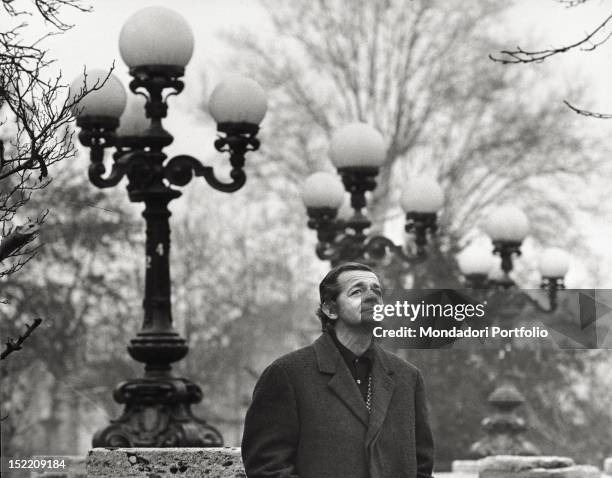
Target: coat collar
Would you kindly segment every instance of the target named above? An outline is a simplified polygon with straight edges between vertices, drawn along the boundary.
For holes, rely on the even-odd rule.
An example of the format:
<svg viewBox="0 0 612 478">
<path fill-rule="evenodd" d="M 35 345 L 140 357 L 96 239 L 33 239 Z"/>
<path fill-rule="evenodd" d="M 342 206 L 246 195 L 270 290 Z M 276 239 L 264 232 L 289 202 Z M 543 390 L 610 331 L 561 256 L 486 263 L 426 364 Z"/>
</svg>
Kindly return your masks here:
<svg viewBox="0 0 612 478">
<path fill-rule="evenodd" d="M 393 377 L 395 372 L 386 352 L 378 345 L 374 344 L 374 359 L 372 367 L 373 393 L 372 409 L 369 415 L 358 388 L 343 360 L 341 355 L 329 334 L 324 333 L 313 343 L 318 368 L 321 373 L 333 375 L 327 385 L 360 420 L 367 427 L 366 438 L 366 447 L 378 436 L 386 415 L 396 382 Z"/>
</svg>

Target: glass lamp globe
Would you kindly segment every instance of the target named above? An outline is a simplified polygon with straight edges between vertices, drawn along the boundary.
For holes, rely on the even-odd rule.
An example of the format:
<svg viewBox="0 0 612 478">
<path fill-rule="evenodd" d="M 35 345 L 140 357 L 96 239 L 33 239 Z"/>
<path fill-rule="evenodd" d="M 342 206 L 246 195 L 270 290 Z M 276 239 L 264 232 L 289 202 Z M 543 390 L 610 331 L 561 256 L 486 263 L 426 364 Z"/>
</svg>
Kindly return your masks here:
<svg viewBox="0 0 612 478">
<path fill-rule="evenodd" d="M 89 89 L 103 85 L 98 89 L 94 90 L 90 92 L 71 108 L 77 118 L 88 117 L 102 117 L 119 118 L 125 109 L 127 99 L 125 89 L 117 77 L 102 69 L 94 69 L 88 71 L 84 74 L 80 75 L 71 83 L 68 93 L 69 102 L 81 95 L 84 89 Z"/>
<path fill-rule="evenodd" d="M 337 214 L 337 218 L 341 220 L 348 221 L 356 213 L 351 206 L 350 194 L 345 193 L 343 201 L 338 210 Z"/>
<path fill-rule="evenodd" d="M 479 248 L 475 246 L 471 246 L 461 251 L 457 257 L 459 268 L 464 276 L 477 275 L 487 276 L 493 268 L 495 264 L 494 258 L 489 251 Z"/>
<path fill-rule="evenodd" d="M 386 145 L 382 136 L 377 130 L 365 123 L 352 123 L 342 127 L 335 132 L 331 139 L 329 153 L 330 159 L 336 168 L 355 167 L 379 167 L 383 164 L 386 154 Z"/>
<path fill-rule="evenodd" d="M 181 15 L 170 9 L 159 6 L 152 6 L 140 10 L 131 15 L 122 27 L 119 38 L 119 50 L 124 61 L 130 68 L 142 66 L 157 65 L 174 66 L 184 68 L 191 58 L 194 46 L 194 37 L 191 27 Z"/>
<path fill-rule="evenodd" d="M 267 109 L 267 95 L 261 86 L 255 80 L 240 76 L 233 76 L 220 83 L 214 88 L 209 101 L 209 110 L 211 115 L 217 124 L 224 123 L 246 123 L 259 125 L 265 116 Z"/>
<path fill-rule="evenodd" d="M 407 182 L 404 189 L 400 200 L 400 204 L 403 210 L 407 213 L 411 212 L 422 213 L 436 213 L 442 208 L 444 201 L 444 195 L 442 189 L 437 181 L 430 177 L 420 176 L 412 179 Z"/>
<path fill-rule="evenodd" d="M 316 172 L 307 177 L 302 186 L 301 197 L 304 204 L 307 208 L 328 208 L 337 209 L 344 202 L 345 192 L 343 185 L 337 175 L 332 174 L 325 172 Z"/>
<path fill-rule="evenodd" d="M 116 132 L 117 135 L 125 137 L 130 136 L 140 136 L 150 127 L 150 121 L 146 116 L 145 109 L 146 99 L 141 95 L 129 95 L 126 108 L 120 119 L 120 123 Z"/>
<path fill-rule="evenodd" d="M 544 249 L 539 261 L 539 270 L 542 277 L 549 278 L 562 278 L 568 273 L 570 258 L 568 253 L 562 249 L 555 247 Z"/>
<path fill-rule="evenodd" d="M 514 206 L 503 206 L 494 210 L 484 224 L 484 230 L 490 237 L 494 241 L 522 242 L 528 233 L 529 227 L 528 218 L 522 210 Z"/>
</svg>

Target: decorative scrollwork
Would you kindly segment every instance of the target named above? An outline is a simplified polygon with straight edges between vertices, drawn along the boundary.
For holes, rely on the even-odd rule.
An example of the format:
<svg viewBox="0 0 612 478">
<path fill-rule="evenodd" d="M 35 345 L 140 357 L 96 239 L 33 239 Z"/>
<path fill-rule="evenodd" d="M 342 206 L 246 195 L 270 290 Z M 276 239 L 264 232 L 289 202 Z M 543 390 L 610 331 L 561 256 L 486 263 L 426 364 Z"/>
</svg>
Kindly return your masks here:
<svg viewBox="0 0 612 478">
<path fill-rule="evenodd" d="M 222 192 L 233 192 L 241 188 L 246 183 L 246 175 L 242 169 L 233 169 L 230 174 L 233 181 L 228 183 L 220 181 L 215 175 L 212 167 L 203 165 L 194 157 L 187 155 L 180 155 L 174 157 L 168 161 L 164 167 L 164 177 L 172 184 L 179 186 L 183 186 L 189 183 L 194 176 L 202 176 L 210 186 Z"/>
<path fill-rule="evenodd" d="M 400 246 L 395 244 L 389 239 L 383 236 L 378 235 L 368 239 L 364 247 L 366 258 L 370 259 L 377 262 L 383 259 L 389 254 L 390 254 L 396 257 L 402 262 L 408 264 L 417 264 L 425 261 L 426 257 L 425 249 L 417 246 L 415 254 L 409 254 Z"/>
<path fill-rule="evenodd" d="M 376 188 L 376 176 L 378 173 L 378 167 L 344 167 L 337 169 L 342 178 L 346 191 L 350 193 L 351 197 L 351 207 L 357 211 L 363 209 L 366 205 L 365 192 L 372 191 Z"/>
<path fill-rule="evenodd" d="M 330 261 L 332 265 L 336 265 L 341 262 L 358 260 L 365 262 L 363 241 L 356 235 L 352 234 L 344 234 L 336 236 L 333 242 L 318 241 L 316 248 L 317 256 L 322 260 L 326 260 Z"/>
<path fill-rule="evenodd" d="M 161 92 L 165 89 L 170 88 L 175 91 L 168 94 L 162 101 L 165 105 L 167 97 L 181 93 L 185 84 L 179 78 L 184 75 L 184 68 L 170 65 L 143 65 L 129 69 L 133 79 L 129 85 L 131 91 L 135 93 L 140 94 L 137 90 L 143 88 L 147 90 L 150 99 L 161 98 Z"/>
<path fill-rule="evenodd" d="M 521 299 L 526 301 L 539 311 L 545 313 L 552 313 L 556 311 L 558 306 L 558 291 L 565 289 L 563 278 L 544 278 L 540 288 L 545 292 L 546 297 L 536 298 L 539 294 L 535 291 L 524 291 L 520 292 Z M 483 293 L 502 290 L 509 290 L 516 286 L 515 282 L 511 278 L 508 273 L 504 273 L 503 277 L 492 279 L 485 274 L 472 274 L 466 275 L 466 285 L 471 288 L 483 291 Z"/>
<path fill-rule="evenodd" d="M 337 210 L 332 208 L 308 208 L 307 212 L 309 219 L 307 224 L 309 228 L 316 230 L 319 242 L 329 243 L 334 241 L 339 231 L 344 230 L 344 222 L 340 220 L 336 219 Z"/>
<path fill-rule="evenodd" d="M 423 262 L 426 258 L 426 250 L 421 240 L 416 240 L 412 250 L 405 250 L 384 236 L 379 235 L 368 237 L 365 232 L 371 225 L 371 221 L 358 210 L 351 218 L 345 220 L 336 218 L 337 210 L 328 208 L 308 208 L 308 227 L 317 231 L 318 243 L 316 247 L 316 254 L 322 260 L 328 260 L 334 265 L 344 261 L 360 261 L 374 265 L 391 255 L 396 257 L 406 264 L 414 264 Z M 422 221 L 418 229 L 425 239 L 427 232 L 431 226 L 431 222 Z"/>
<path fill-rule="evenodd" d="M 99 188 L 108 188 L 117 185 L 128 171 L 128 161 L 123 159 L 114 162 L 111 171 L 107 177 L 103 177 L 106 171 L 106 168 L 104 164 L 104 146 L 97 146 L 95 147 L 91 147 L 91 153 L 90 157 L 91 163 L 88 170 L 88 175 L 92 184 Z"/>
<path fill-rule="evenodd" d="M 242 187 L 246 180 L 246 176 L 243 170 L 246 153 L 250 151 L 255 151 L 259 149 L 260 145 L 260 141 L 255 137 L 259 129 L 258 125 L 244 122 L 219 123 L 217 128 L 220 133 L 225 134 L 215 140 L 214 145 L 218 152 L 230 152 L 230 163 L 232 167 L 230 174 L 235 184 L 240 184 L 240 186 L 227 192 L 231 192 Z M 219 186 L 226 187 L 213 176 L 209 179 L 213 181 L 206 180 L 213 188 L 225 191 L 225 189 L 219 189 Z"/>
<path fill-rule="evenodd" d="M 116 400 L 125 407 L 121 417 L 96 434 L 93 440 L 93 446 L 98 447 L 120 446 L 125 447 L 201 447 L 222 446 L 223 440 L 218 430 L 193 414 L 190 406 L 202 400 L 202 391 L 196 384 L 186 379 L 166 377 L 159 380 L 153 380 L 145 378 L 135 379 L 119 384 L 114 393 Z"/>
<path fill-rule="evenodd" d="M 405 231 L 410 234 L 414 234 L 415 242 L 417 251 L 417 255 L 422 256 L 426 254 L 425 248 L 428 242 L 428 235 L 436 232 L 437 228 L 437 217 L 436 213 L 428 213 L 410 212 L 406 214 L 406 222 Z"/>
<path fill-rule="evenodd" d="M 521 248 L 520 250 L 521 242 L 519 241 L 493 241 L 494 248 L 493 252 L 501 257 L 501 267 L 505 274 L 508 274 L 513 268 L 513 264 L 512 259 L 513 255 L 520 256 L 521 254 Z"/>
<path fill-rule="evenodd" d="M 84 146 L 92 148 L 100 147 L 105 148 L 113 146 L 116 140 L 115 131 L 119 124 L 118 118 L 94 116 L 96 117 L 78 117 L 77 124 L 81 129 L 78 136 L 79 140 Z"/>
</svg>

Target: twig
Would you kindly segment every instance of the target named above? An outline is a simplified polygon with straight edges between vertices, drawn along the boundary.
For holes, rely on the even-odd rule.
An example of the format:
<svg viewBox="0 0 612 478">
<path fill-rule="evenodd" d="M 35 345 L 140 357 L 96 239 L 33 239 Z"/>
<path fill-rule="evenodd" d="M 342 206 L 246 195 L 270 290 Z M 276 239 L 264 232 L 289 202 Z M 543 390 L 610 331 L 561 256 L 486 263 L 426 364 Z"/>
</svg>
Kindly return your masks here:
<svg viewBox="0 0 612 478">
<path fill-rule="evenodd" d="M 22 345 L 25 341 L 35 329 L 39 326 L 42 321 L 42 318 L 36 318 L 31 325 L 26 324 L 26 330 L 24 334 L 19 336 L 17 340 L 9 338 L 6 343 L 6 348 L 0 356 L 0 360 L 3 360 L 11 353 L 22 349 Z"/>
<path fill-rule="evenodd" d="M 566 100 L 564 100 L 564 102 L 570 109 L 578 114 L 588 117 L 590 117 L 600 119 L 612 119 L 612 114 L 609 114 L 593 112 L 586 110 L 580 109 L 576 107 L 571 104 Z"/>
<path fill-rule="evenodd" d="M 585 3 L 590 0 L 555 0 L 559 3 L 566 6 L 566 8 L 571 8 Z"/>
<path fill-rule="evenodd" d="M 519 46 L 514 50 L 504 50 L 500 51 L 501 57 L 497 57 L 491 54 L 488 56 L 492 60 L 504 64 L 528 63 L 537 62 L 541 62 L 547 58 L 554 55 L 566 52 L 579 47 L 586 51 L 591 51 L 610 39 L 610 35 L 599 41 L 591 41 L 595 36 L 606 27 L 612 19 L 612 13 L 598 26 L 582 39 L 574 43 L 562 47 L 546 49 L 537 51 L 528 51 L 524 50 Z"/>
</svg>

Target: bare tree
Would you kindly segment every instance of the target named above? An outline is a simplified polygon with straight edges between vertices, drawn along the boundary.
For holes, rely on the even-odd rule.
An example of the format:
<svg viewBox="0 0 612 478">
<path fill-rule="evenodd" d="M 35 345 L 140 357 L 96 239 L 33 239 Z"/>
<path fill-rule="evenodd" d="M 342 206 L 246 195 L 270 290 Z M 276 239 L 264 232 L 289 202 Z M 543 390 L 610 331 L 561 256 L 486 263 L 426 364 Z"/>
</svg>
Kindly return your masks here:
<svg viewBox="0 0 612 478">
<path fill-rule="evenodd" d="M 125 351 L 126 340 L 139 326 L 140 291 L 136 288 L 130 271 L 139 268 L 140 222 L 129 211 L 127 198 L 109 195 L 89 184 L 86 172 L 76 163 L 66 161 L 55 166 L 53 171 L 54 183 L 34 195 L 22 210 L 22 215 L 38 210 L 48 203 L 49 212 L 39 238 L 44 245 L 22 273 L 7 275 L 2 279 L 1 292 L 7 303 L 1 306 L 0 337 L 17 337 L 21 335 L 34 318 L 41 317 L 45 320 L 28 339 L 20 353 L 2 361 L 3 373 L 0 379 L 2 415 L 10 415 L 3 425 L 15 427 L 13 436 L 2 431 L 2 445 L 22 453 L 39 451 L 47 445 L 30 439 L 32 448 L 17 450 L 19 443 L 27 443 L 27 435 L 46 436 L 67 453 L 76 443 L 57 439 L 58 434 L 63 436 L 58 427 L 70 427 L 61 412 L 68 402 L 79 397 L 104 409 L 113 407 L 110 390 L 119 380 L 129 361 Z M 23 394 L 39 393 L 48 398 L 49 419 L 56 420 L 41 429 L 40 403 L 21 403 Z M 34 372 L 45 377 L 40 384 L 23 382 L 20 377 Z M 83 418 L 76 409 L 71 415 Z M 95 389 L 103 386 L 104 395 Z"/>
<path fill-rule="evenodd" d="M 18 271 L 34 256 L 39 246 L 31 246 L 47 214 L 45 210 L 38 211 L 33 218 L 20 216 L 19 212 L 29 201 L 33 192 L 46 187 L 50 182 L 49 167 L 58 162 L 75 156 L 75 146 L 72 139 L 74 133 L 69 126 L 74 118 L 74 111 L 80 101 L 88 92 L 99 88 L 103 83 L 97 83 L 88 90 L 84 84 L 81 90 L 70 96 L 60 74 L 50 75 L 49 68 L 53 61 L 43 47 L 44 41 L 48 36 L 68 30 L 72 26 L 60 20 L 59 13 L 64 6 L 85 12 L 90 10 L 78 0 L 35 0 L 34 5 L 34 14 L 38 14 L 49 28 L 48 34 L 34 40 L 28 40 L 28 17 L 33 13 L 20 8 L 15 0 L 1 0 L 8 29 L 0 33 L 0 245 L 0 279 Z M 29 333 L 25 333 L 17 342 L 9 340 L 7 344 L 19 342 L 19 348 L 7 347 L 6 352 L 18 350 Z"/>
<path fill-rule="evenodd" d="M 51 165 L 75 155 L 72 130 L 68 127 L 74 118 L 73 112 L 78 103 L 88 92 L 101 86 L 97 84 L 89 90 L 85 88 L 69 97 L 61 74 L 49 75 L 49 68 L 53 61 L 43 46 L 46 37 L 68 30 L 72 26 L 62 21 L 59 16 L 62 7 L 68 7 L 83 11 L 89 11 L 79 0 L 38 0 L 34 3 L 35 13 L 39 14 L 49 27 L 49 34 L 34 40 L 28 40 L 28 16 L 33 13 L 19 8 L 15 0 L 3 0 L 2 4 L 8 25 L 14 25 L 0 33 L 0 127 L 2 127 L 0 141 L 0 235 L 2 239 L 0 262 L 5 261 L 0 271 L 0 277 L 17 271 L 32 257 L 35 249 L 25 247 L 35 237 L 38 230 L 35 226 L 43 223 L 45 214 L 43 210 L 33 220 L 19 217 L 18 212 L 27 202 L 33 192 L 47 186 L 50 181 L 48 169 Z M 25 222 L 20 229 L 16 229 L 15 220 Z"/>
</svg>

